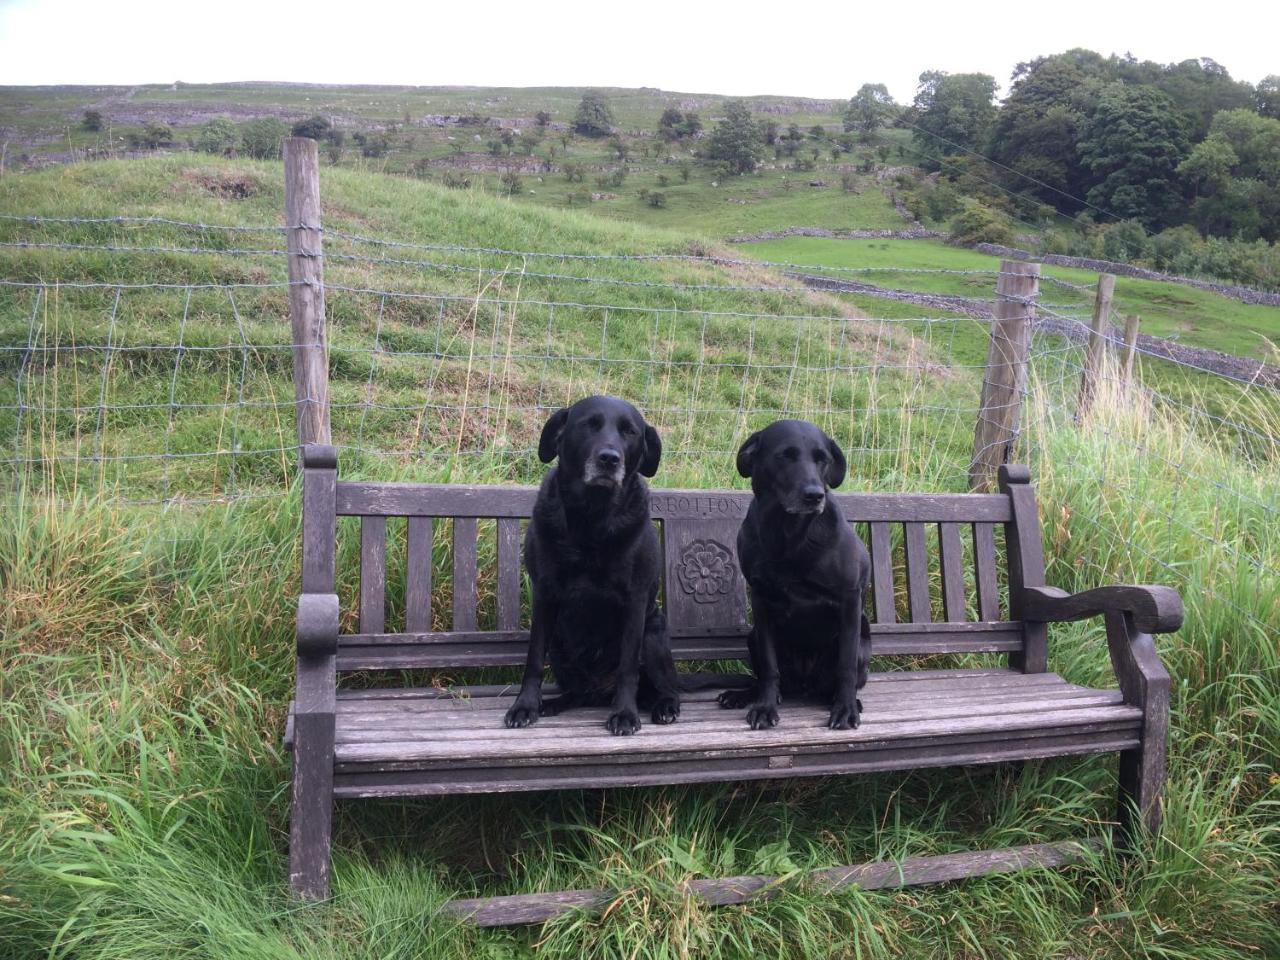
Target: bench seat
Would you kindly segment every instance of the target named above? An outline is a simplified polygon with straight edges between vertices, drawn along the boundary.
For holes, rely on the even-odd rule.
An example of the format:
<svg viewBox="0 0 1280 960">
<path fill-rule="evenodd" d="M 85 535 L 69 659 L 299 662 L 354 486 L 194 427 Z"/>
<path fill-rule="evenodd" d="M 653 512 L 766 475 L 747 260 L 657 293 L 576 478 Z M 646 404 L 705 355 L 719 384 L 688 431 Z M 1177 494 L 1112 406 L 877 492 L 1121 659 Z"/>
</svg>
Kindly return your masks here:
<svg viewBox="0 0 1280 960">
<path fill-rule="evenodd" d="M 779 727 L 753 732 L 745 723 L 743 710 L 720 709 L 713 689 L 685 694 L 680 721 L 666 728 L 646 721 L 637 735 L 616 738 L 605 729 L 606 709 L 577 708 L 524 729 L 505 729 L 502 716 L 514 699 L 517 686 L 343 690 L 337 692 L 334 758 L 334 798 L 456 794 L 704 782 L 891 770 L 1128 750 L 1140 744 L 1142 710 L 1126 704 L 1120 691 L 1072 685 L 1053 673 L 1026 674 L 1004 668 L 900 671 L 873 674 L 862 696 L 866 714 L 859 730 L 832 731 L 826 726 L 827 708 L 814 704 L 784 703 Z"/>
</svg>

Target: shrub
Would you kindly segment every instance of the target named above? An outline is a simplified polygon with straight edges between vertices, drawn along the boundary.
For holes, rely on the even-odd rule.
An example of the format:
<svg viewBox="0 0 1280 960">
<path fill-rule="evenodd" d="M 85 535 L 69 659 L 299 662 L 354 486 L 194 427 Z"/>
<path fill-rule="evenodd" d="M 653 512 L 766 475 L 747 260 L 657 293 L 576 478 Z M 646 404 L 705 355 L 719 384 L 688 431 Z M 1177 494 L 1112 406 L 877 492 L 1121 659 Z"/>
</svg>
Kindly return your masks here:
<svg viewBox="0 0 1280 960">
<path fill-rule="evenodd" d="M 90 109 L 84 111 L 81 123 L 82 128 L 91 132 L 100 132 L 103 128 L 103 118 L 100 111 Z"/>
<path fill-rule="evenodd" d="M 1141 259 L 1147 256 L 1150 248 L 1148 235 L 1141 223 L 1135 220 L 1126 220 L 1114 224 L 1106 228 L 1103 235 L 1102 248 L 1104 259 L 1116 261 L 1129 261 Z"/>
<path fill-rule="evenodd" d="M 1013 233 L 1008 223 L 1003 217 L 980 202 L 967 198 L 961 201 L 961 211 L 952 222 L 949 240 L 954 244 L 968 246 L 980 243 L 989 243 L 1007 245 L 1013 241 Z"/>
<path fill-rule="evenodd" d="M 466 189 L 470 188 L 472 184 L 472 180 L 470 176 L 464 172 L 452 170 L 446 170 L 443 175 L 442 182 L 446 187 L 453 189 Z"/>
<path fill-rule="evenodd" d="M 564 163 L 561 169 L 562 174 L 565 180 L 570 183 L 582 182 L 584 178 L 584 171 L 580 165 L 573 163 Z"/>
<path fill-rule="evenodd" d="M 645 200 L 650 207 L 657 208 L 662 208 L 666 206 L 667 198 L 665 194 L 657 191 L 652 191 L 647 194 Z"/>
<path fill-rule="evenodd" d="M 326 137 L 332 128 L 330 121 L 325 117 L 318 115 L 313 115 L 312 117 L 299 121 L 291 127 L 291 136 L 320 140 Z"/>
<path fill-rule="evenodd" d="M 163 146 L 170 146 L 173 141 L 173 131 L 168 125 L 152 121 L 146 123 L 141 132 L 131 132 L 127 137 L 128 144 L 135 149 L 156 149 Z"/>
<path fill-rule="evenodd" d="M 233 153 L 240 142 L 240 135 L 234 123 L 226 118 L 214 118 L 201 126 L 196 142 L 196 148 L 202 152 L 219 155 L 227 155 Z"/>
<path fill-rule="evenodd" d="M 265 117 L 249 122 L 243 129 L 241 135 L 244 152 L 251 157 L 262 159 L 279 157 L 283 140 L 287 132 L 287 126 L 277 118 Z"/>
<path fill-rule="evenodd" d="M 502 187 L 508 195 L 519 193 L 522 188 L 522 179 L 519 173 L 514 170 L 508 170 L 501 175 L 500 182 Z"/>
<path fill-rule="evenodd" d="M 589 91 L 583 95 L 576 113 L 572 129 L 575 134 L 591 137 L 601 137 L 609 135 L 612 131 L 613 119 L 611 112 L 602 95 L 593 91 Z"/>
<path fill-rule="evenodd" d="M 668 187 L 670 184 L 670 178 L 665 174 L 661 173 L 657 175 L 657 182 L 660 187 Z"/>
</svg>

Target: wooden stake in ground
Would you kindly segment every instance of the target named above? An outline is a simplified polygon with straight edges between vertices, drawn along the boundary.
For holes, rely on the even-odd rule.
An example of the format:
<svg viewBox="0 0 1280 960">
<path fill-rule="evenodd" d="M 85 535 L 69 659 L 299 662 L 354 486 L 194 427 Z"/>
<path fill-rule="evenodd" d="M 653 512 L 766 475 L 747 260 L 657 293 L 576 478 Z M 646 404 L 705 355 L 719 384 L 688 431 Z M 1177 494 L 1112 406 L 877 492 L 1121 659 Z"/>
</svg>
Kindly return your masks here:
<svg viewBox="0 0 1280 960">
<path fill-rule="evenodd" d="M 1125 350 L 1125 355 L 1122 374 L 1122 380 L 1123 388 L 1127 391 L 1131 385 L 1136 350 L 1136 346 L 1140 317 L 1136 315 L 1130 315 L 1126 317 L 1124 334 Z"/>
<path fill-rule="evenodd" d="M 1105 349 L 1106 339 L 1110 332 L 1110 315 L 1114 289 L 1115 277 L 1110 274 L 1099 274 L 1087 352 L 1082 377 L 1078 403 L 1077 416 L 1081 421 L 1088 416 L 1095 398 Z"/>
<path fill-rule="evenodd" d="M 995 315 L 992 325 L 969 475 L 971 490 L 989 489 L 999 466 L 1007 462 L 1018 433 L 1032 329 L 1035 314 L 1034 299 L 1038 293 L 1040 264 L 1020 261 L 1002 260 L 997 283 Z"/>
<path fill-rule="evenodd" d="M 297 431 L 300 445 L 331 442 L 328 381 L 328 364 L 317 144 L 313 139 L 296 137 L 284 140 L 285 201 L 290 289 L 290 304 L 293 344 Z"/>
</svg>

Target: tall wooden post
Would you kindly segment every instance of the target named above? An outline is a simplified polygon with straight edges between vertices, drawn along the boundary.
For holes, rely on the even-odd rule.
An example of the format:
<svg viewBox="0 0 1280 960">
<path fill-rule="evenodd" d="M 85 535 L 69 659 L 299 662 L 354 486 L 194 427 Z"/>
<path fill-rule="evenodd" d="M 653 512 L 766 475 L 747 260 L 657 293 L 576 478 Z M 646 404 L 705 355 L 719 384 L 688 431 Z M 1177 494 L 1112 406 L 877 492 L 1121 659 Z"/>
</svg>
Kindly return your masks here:
<svg viewBox="0 0 1280 960">
<path fill-rule="evenodd" d="M 999 466 L 1007 462 L 1018 432 L 1035 309 L 1033 302 L 1038 293 L 1040 267 L 1038 263 L 1002 260 L 996 290 L 995 317 L 992 324 L 969 475 L 971 490 L 989 489 Z"/>
<path fill-rule="evenodd" d="M 1099 274 L 1091 327 L 1082 377 L 1078 403 L 1077 417 L 1082 420 L 1088 415 L 1094 401 L 1104 356 L 1106 339 L 1110 332 L 1110 314 L 1114 290 L 1115 276 L 1108 274 Z"/>
<path fill-rule="evenodd" d="M 317 143 L 312 139 L 295 137 L 284 140 L 285 201 L 290 289 L 290 308 L 293 344 L 297 431 L 300 445 L 331 442 L 328 381 L 328 361 Z"/>
<path fill-rule="evenodd" d="M 1132 379 L 1140 317 L 1135 314 L 1126 317 L 1124 334 L 1125 350 L 1122 377 L 1122 383 L 1125 390 L 1129 389 Z"/>
</svg>

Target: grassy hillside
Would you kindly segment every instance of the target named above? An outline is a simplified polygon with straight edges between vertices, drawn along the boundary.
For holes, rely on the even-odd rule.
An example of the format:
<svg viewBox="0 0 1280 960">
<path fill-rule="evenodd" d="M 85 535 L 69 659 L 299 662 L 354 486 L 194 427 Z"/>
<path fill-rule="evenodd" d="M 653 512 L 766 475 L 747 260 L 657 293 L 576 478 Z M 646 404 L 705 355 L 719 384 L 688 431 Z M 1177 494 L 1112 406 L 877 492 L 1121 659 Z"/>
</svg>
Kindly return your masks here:
<svg viewBox="0 0 1280 960">
<path fill-rule="evenodd" d="M 89 958 L 640 957 L 1262 957 L 1280 954 L 1275 878 L 1280 871 L 1280 662 L 1274 642 L 1280 614 L 1276 512 L 1278 419 L 1254 419 L 1266 446 L 1252 459 L 1142 402 L 1077 428 L 1054 387 L 1062 346 L 1041 341 L 1021 447 L 1039 479 L 1050 582 L 1072 590 L 1112 581 L 1176 583 L 1188 604 L 1185 629 L 1157 642 L 1175 680 L 1165 834 L 1125 861 L 1108 849 L 1082 866 L 895 892 L 818 895 L 794 884 L 770 901 L 714 910 L 684 901 L 680 889 L 692 876 L 773 872 L 1096 834 L 1113 812 L 1114 759 L 1066 759 L 1012 769 L 974 768 L 792 782 L 340 805 L 331 904 L 299 906 L 286 898 L 288 760 L 278 745 L 291 686 L 298 513 L 291 475 L 287 307 L 280 287 L 226 289 L 226 283 L 270 283 L 282 277 L 282 256 L 0 248 L 0 277 L 28 281 L 220 283 L 186 304 L 182 291 L 101 289 L 0 288 L 0 447 L 62 462 L 56 471 L 36 463 L 19 494 L 8 463 L 0 542 L 0 956 Z M 328 260 L 330 286 L 393 291 L 387 296 L 330 289 L 334 429 L 344 474 L 531 481 L 542 471 L 527 448 L 547 408 L 597 388 L 633 396 L 662 429 L 665 455 L 656 483 L 740 486 L 730 453 L 747 430 L 783 413 L 817 418 L 847 446 L 851 489 L 956 489 L 962 484 L 980 373 L 964 359 L 982 324 L 875 323 L 762 269 L 677 260 L 549 260 L 461 250 L 373 248 L 336 233 L 384 236 L 415 243 L 565 253 L 646 255 L 713 251 L 704 239 L 394 178 L 324 170 L 326 249 L 362 260 Z M 143 216 L 260 226 L 280 224 L 280 166 L 177 158 L 72 166 L 0 181 L 0 213 L 70 217 Z M 445 898 L 603 885 L 623 892 L 603 919 L 565 918 L 544 928 L 475 932 L 436 915 Z M 162 224 L 31 225 L 0 220 L 0 240 L 224 249 L 278 245 L 270 235 L 194 231 Z M 1051 630 L 1050 665 L 1075 683 L 1112 684 L 1100 623 Z M 118 496 L 162 496 L 169 490 L 269 494 L 189 511 L 123 504 Z M 185 461 L 94 461 L 98 441 L 106 455 L 218 449 L 219 456 Z M 353 595 L 355 540 L 343 532 L 340 591 Z M 435 584 L 447 595 L 451 559 L 443 542 L 433 558 Z M 15 416 L 18 381 L 28 410 Z"/>
</svg>

